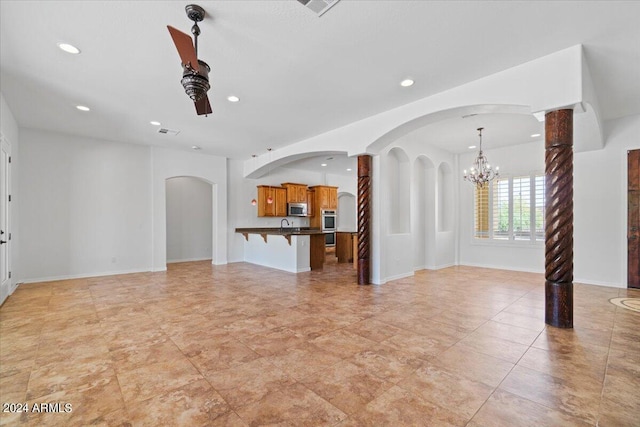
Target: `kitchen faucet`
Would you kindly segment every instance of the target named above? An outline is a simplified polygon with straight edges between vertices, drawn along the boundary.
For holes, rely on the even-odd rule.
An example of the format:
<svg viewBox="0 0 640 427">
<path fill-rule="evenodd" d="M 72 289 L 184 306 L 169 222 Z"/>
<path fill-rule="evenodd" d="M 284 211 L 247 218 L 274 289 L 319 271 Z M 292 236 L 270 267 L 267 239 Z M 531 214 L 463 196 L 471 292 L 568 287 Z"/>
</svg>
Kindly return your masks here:
<svg viewBox="0 0 640 427">
<path fill-rule="evenodd" d="M 286 222 L 289 227 L 290 225 L 289 221 L 285 218 L 284 217 L 281 221 L 281 225 L 280 229 L 283 230 L 284 226 L 283 227 L 283 222 Z"/>
</svg>

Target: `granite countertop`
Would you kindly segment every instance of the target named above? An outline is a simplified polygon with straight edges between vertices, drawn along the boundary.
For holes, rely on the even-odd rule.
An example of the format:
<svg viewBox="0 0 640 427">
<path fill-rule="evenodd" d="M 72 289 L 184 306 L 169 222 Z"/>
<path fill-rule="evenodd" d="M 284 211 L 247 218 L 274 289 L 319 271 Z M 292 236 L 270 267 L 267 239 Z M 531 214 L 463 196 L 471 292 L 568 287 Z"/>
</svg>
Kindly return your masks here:
<svg viewBox="0 0 640 427">
<path fill-rule="evenodd" d="M 307 235 L 324 234 L 319 228 L 301 227 L 286 227 L 282 228 L 278 227 L 274 227 L 270 228 L 267 227 L 263 228 L 236 228 L 235 231 L 237 233 L 248 234 L 256 234 L 279 235 Z"/>
</svg>

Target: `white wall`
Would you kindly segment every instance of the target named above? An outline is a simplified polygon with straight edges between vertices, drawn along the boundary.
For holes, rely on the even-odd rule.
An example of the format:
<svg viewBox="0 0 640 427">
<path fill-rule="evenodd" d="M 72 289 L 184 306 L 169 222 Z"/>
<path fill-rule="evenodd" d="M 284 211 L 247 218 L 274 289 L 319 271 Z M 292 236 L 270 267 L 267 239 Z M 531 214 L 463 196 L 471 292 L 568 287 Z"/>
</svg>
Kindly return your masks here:
<svg viewBox="0 0 640 427">
<path fill-rule="evenodd" d="M 0 91 L 0 129 L 5 137 L 14 144 L 18 144 L 19 132 L 18 125 L 13 114 L 5 100 L 5 98 Z"/>
<path fill-rule="evenodd" d="M 21 129 L 21 151 L 19 177 L 19 191 L 21 196 L 19 237 L 20 245 L 19 280 L 27 282 L 58 278 L 87 276 L 145 270 L 151 268 L 151 192 L 149 148 L 137 145 L 114 143 L 28 129 Z"/>
<path fill-rule="evenodd" d="M 453 176 L 460 189 L 459 210 L 459 263 L 463 265 L 477 266 L 535 272 L 544 272 L 544 242 L 489 242 L 479 241 L 473 238 L 474 216 L 473 212 L 474 206 L 474 186 L 462 178 L 464 169 L 468 169 L 477 155 L 477 151 L 460 155 L 458 171 Z M 502 177 L 525 175 L 532 173 L 544 173 L 544 140 L 539 140 L 531 143 L 491 150 L 483 150 L 492 165 L 499 166 Z"/>
<path fill-rule="evenodd" d="M 141 145 L 127 144 L 21 128 L 21 153 L 19 175 L 20 208 L 18 281 L 29 282 L 64 278 L 93 276 L 137 271 L 166 270 L 166 218 L 165 179 L 177 176 L 197 176 L 213 184 L 212 199 L 213 219 L 212 247 L 214 263 L 226 263 L 226 205 L 226 159 L 199 153 L 161 149 Z"/>
<path fill-rule="evenodd" d="M 181 176 L 192 176 L 206 181 L 212 185 L 212 264 L 227 264 L 227 239 L 228 235 L 227 206 L 227 159 L 220 157 L 193 152 L 171 150 L 155 147 L 151 147 L 153 194 L 152 212 L 153 230 L 153 240 L 152 244 L 153 256 L 153 271 L 161 271 L 166 269 L 166 190 L 165 181 L 169 178 Z"/>
<path fill-rule="evenodd" d="M 9 271 L 13 274 L 10 279 L 8 288 L 0 289 L 0 304 L 15 290 L 15 286 L 17 282 L 16 278 L 20 276 L 18 267 L 19 259 L 18 253 L 19 243 L 17 232 L 19 224 L 18 208 L 20 201 L 20 194 L 18 190 L 19 150 L 19 128 L 14 116 L 0 91 L 0 131 L 10 148 L 12 160 L 10 175 L 10 193 L 13 197 L 9 207 L 9 230 L 12 234 L 12 240 L 8 243 L 9 257 Z"/>
<path fill-rule="evenodd" d="M 576 153 L 574 157 L 574 282 L 620 287 L 627 288 L 627 150 L 640 148 L 640 114 L 605 122 L 605 132 L 606 144 L 604 149 L 596 151 Z"/>
<path fill-rule="evenodd" d="M 166 180 L 166 202 L 167 262 L 180 262 L 185 261 L 212 260 L 212 185 L 200 179 L 191 177 L 176 177 Z"/>
</svg>

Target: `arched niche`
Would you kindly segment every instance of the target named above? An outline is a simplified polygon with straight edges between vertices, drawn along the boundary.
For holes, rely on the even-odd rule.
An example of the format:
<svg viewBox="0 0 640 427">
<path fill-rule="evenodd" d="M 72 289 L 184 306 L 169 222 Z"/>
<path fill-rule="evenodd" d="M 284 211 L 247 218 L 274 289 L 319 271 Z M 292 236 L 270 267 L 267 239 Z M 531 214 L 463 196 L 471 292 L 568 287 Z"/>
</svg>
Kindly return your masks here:
<svg viewBox="0 0 640 427">
<path fill-rule="evenodd" d="M 414 270 L 433 267 L 435 263 L 435 257 L 436 205 L 436 169 L 434 164 L 428 157 L 421 155 L 414 161 L 413 174 L 413 195 L 412 199 L 413 203 L 412 216 L 412 232 L 414 243 Z"/>
<path fill-rule="evenodd" d="M 401 234 L 410 232 L 410 168 L 409 159 L 405 151 L 398 147 L 394 147 L 387 153 L 387 171 L 386 176 L 389 190 L 387 200 L 389 216 L 389 230 L 390 234 Z"/>
<path fill-rule="evenodd" d="M 453 170 L 449 163 L 444 162 L 439 165 L 437 175 L 437 228 L 439 232 L 452 231 L 453 227 L 454 209 L 453 211 L 454 197 Z"/>
</svg>

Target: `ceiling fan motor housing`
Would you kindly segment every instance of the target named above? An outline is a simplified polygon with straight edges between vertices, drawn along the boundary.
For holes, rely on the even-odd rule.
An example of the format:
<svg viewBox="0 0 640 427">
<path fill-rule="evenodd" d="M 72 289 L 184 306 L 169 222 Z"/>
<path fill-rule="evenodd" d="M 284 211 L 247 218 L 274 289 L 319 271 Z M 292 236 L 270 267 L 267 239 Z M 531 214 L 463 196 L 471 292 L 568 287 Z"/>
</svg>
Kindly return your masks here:
<svg viewBox="0 0 640 427">
<path fill-rule="evenodd" d="M 183 77 L 181 81 L 186 93 L 194 102 L 199 100 L 206 96 L 207 93 L 210 88 L 209 79 L 208 75 L 210 71 L 210 67 L 204 61 L 198 60 L 199 68 L 199 72 L 195 72 L 191 67 L 183 66 Z"/>
</svg>

